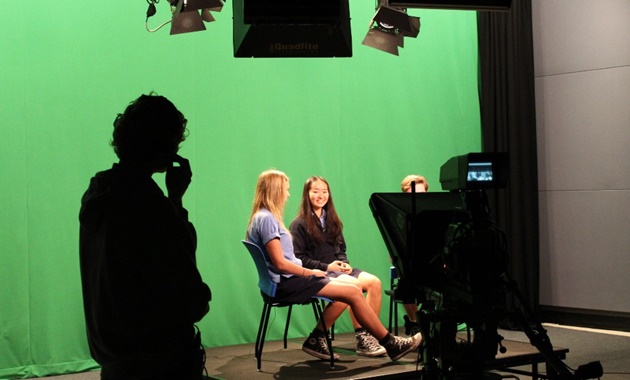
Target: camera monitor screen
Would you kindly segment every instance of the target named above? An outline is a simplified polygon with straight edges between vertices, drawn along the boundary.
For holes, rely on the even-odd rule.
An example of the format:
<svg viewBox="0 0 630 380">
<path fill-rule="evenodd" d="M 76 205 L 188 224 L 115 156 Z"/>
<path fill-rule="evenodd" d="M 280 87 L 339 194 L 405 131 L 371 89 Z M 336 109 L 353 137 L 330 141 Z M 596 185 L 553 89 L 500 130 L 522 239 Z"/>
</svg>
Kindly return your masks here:
<svg viewBox="0 0 630 380">
<path fill-rule="evenodd" d="M 373 193 L 370 198 L 369 204 L 376 222 L 389 252 L 392 263 L 397 269 L 399 276 L 415 287 L 418 292 L 423 292 L 428 289 L 436 291 L 442 291 L 442 275 L 443 271 L 442 256 L 446 242 L 446 237 L 450 224 L 457 220 L 468 218 L 464 201 L 459 193 Z"/>
<path fill-rule="evenodd" d="M 440 181 L 443 189 L 453 191 L 491 189 L 502 188 L 506 187 L 508 174 L 508 157 L 506 153 L 500 153 L 470 153 L 463 155 L 453 157 L 441 166 L 440 171 Z"/>
<path fill-rule="evenodd" d="M 493 181 L 493 167 L 492 162 L 468 162 L 467 179 L 468 182 L 475 181 L 473 182 L 486 181 Z"/>
</svg>

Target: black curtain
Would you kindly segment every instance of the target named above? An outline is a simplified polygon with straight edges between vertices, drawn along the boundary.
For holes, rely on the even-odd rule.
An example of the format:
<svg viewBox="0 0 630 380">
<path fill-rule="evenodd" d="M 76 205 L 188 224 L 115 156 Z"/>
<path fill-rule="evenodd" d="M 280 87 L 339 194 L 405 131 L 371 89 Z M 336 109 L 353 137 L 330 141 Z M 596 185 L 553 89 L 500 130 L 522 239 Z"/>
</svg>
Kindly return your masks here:
<svg viewBox="0 0 630 380">
<path fill-rule="evenodd" d="M 513 0 L 510 10 L 506 12 L 478 11 L 479 85 L 483 152 L 507 152 L 509 156 L 509 180 L 507 189 L 488 191 L 489 204 L 495 221 L 507 235 L 509 264 L 508 269 L 531 308 L 537 312 L 539 303 L 539 224 L 535 102 L 532 22 L 532 6 L 530 0 Z"/>
</svg>

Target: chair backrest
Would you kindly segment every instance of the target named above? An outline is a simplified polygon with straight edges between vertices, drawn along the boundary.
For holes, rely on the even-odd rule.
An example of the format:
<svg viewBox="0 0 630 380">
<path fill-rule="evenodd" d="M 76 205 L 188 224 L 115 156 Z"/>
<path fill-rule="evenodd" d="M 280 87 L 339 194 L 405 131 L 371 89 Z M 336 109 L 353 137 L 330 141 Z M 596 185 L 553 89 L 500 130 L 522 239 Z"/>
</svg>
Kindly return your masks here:
<svg viewBox="0 0 630 380">
<path fill-rule="evenodd" d="M 277 284 L 273 282 L 271 277 L 269 273 L 268 267 L 267 260 L 261 248 L 255 244 L 246 240 L 242 240 L 242 242 L 248 250 L 253 259 L 257 269 L 259 279 L 258 282 L 258 286 L 263 293 L 270 297 L 275 297 L 276 292 Z"/>
</svg>

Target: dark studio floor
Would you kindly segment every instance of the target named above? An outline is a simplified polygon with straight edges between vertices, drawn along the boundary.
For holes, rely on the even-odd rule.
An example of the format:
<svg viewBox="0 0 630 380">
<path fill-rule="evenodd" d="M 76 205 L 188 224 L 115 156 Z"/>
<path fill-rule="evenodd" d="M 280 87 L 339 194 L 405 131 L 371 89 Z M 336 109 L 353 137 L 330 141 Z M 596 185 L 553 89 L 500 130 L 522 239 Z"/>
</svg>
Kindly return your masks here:
<svg viewBox="0 0 630 380">
<path fill-rule="evenodd" d="M 206 350 L 207 357 L 206 366 L 209 377 L 213 379 L 240 379 L 255 380 L 290 379 L 404 379 L 419 378 L 416 362 L 418 357 L 417 353 L 412 353 L 397 362 L 390 361 L 387 357 L 371 358 L 357 356 L 354 351 L 354 334 L 337 334 L 333 343 L 335 350 L 341 357 L 335 364 L 335 368 L 331 370 L 329 362 L 316 359 L 301 351 L 302 339 L 289 340 L 287 350 L 283 349 L 281 341 L 266 341 L 262 358 L 262 372 L 256 372 L 256 360 L 253 355 L 254 345 L 249 344 L 210 348 Z M 574 369 L 583 364 L 594 361 L 600 361 L 604 369 L 603 379 L 608 380 L 630 379 L 630 333 L 575 328 L 553 325 L 544 325 L 555 348 L 569 349 L 563 362 Z M 498 330 L 506 341 L 507 353 L 498 355 L 497 359 L 509 362 L 527 355 L 535 355 L 541 363 L 536 366 L 540 374 L 544 378 L 545 365 L 536 348 L 530 344 L 524 333 L 517 331 Z M 99 380 L 99 371 L 49 377 L 53 380 Z M 506 373 L 498 370 L 493 372 L 506 378 L 525 380 L 533 379 L 530 375 Z M 528 364 L 510 368 L 531 373 L 533 366 Z"/>
</svg>

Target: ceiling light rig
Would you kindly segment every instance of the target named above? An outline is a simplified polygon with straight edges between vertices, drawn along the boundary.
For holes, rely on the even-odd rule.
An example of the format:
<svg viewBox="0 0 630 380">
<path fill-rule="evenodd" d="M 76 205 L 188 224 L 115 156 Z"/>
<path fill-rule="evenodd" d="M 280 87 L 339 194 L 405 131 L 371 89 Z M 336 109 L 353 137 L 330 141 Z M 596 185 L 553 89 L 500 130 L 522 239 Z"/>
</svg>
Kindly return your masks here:
<svg viewBox="0 0 630 380">
<path fill-rule="evenodd" d="M 390 7 L 388 0 L 379 0 L 379 4 L 375 14 L 370 23 L 370 29 L 361 44 L 398 56 L 398 48 L 404 48 L 404 37 L 409 37 L 416 38 L 419 33 L 420 27 L 420 17 L 408 16 L 406 8 Z"/>
<path fill-rule="evenodd" d="M 224 4 L 224 0 L 168 0 L 171 10 L 172 18 L 151 30 L 148 25 L 148 19 L 157 13 L 155 4 L 159 4 L 160 0 L 146 0 L 149 5 L 147 10 L 145 26 L 148 32 L 155 32 L 171 22 L 170 35 L 206 30 L 204 22 L 212 22 L 216 20 L 210 12 L 220 12 Z"/>
</svg>

